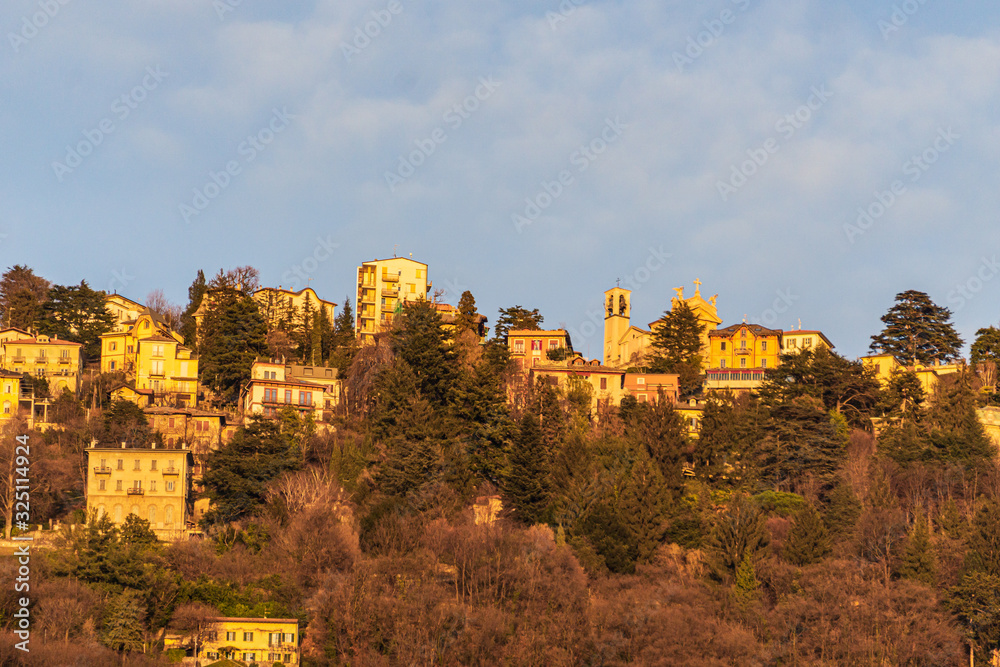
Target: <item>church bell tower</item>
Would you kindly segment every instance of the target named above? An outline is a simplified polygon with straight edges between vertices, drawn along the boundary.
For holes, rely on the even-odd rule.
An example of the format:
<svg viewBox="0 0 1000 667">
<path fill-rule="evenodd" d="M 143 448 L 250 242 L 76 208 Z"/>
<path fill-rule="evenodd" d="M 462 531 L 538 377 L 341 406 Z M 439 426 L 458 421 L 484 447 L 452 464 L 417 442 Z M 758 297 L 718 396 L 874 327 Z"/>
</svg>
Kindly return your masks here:
<svg viewBox="0 0 1000 667">
<path fill-rule="evenodd" d="M 605 313 L 604 336 L 604 351 L 603 364 L 615 367 L 620 366 L 622 362 L 619 342 L 630 327 L 630 301 L 631 291 L 618 286 L 605 292 L 604 307 Z"/>
</svg>

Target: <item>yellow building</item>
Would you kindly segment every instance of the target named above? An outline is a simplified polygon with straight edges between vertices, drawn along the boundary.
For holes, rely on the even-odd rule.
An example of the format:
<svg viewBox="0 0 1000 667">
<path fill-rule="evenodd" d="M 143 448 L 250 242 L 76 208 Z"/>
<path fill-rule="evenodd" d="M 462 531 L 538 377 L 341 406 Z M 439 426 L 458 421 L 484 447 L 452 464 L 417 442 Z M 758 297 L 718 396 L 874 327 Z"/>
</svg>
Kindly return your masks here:
<svg viewBox="0 0 1000 667">
<path fill-rule="evenodd" d="M 115 318 L 116 321 L 112 331 L 123 331 L 127 329 L 129 324 L 135 321 L 146 309 L 144 305 L 134 301 L 116 293 L 105 295 L 105 307 Z"/>
<path fill-rule="evenodd" d="M 169 326 L 154 314 L 146 310 L 135 321 L 127 324 L 125 330 L 107 333 L 101 336 L 101 369 L 103 373 L 124 372 L 137 393 L 152 391 L 152 402 L 156 404 L 171 404 L 179 406 L 193 406 L 197 405 L 198 383 L 198 359 L 183 343 L 183 337 L 171 330 Z"/>
<path fill-rule="evenodd" d="M 736 391 L 747 391 L 755 389 L 761 385 L 768 371 L 778 366 L 782 345 L 782 331 L 769 329 L 759 325 L 743 323 L 710 332 L 710 357 L 706 375 L 705 389 L 730 389 Z"/>
<path fill-rule="evenodd" d="M 22 376 L 18 373 L 0 369 L 0 423 L 4 423 L 14 418 L 19 413 L 19 404 L 21 397 L 20 385 Z"/>
<path fill-rule="evenodd" d="M 941 364 L 926 366 L 920 364 L 908 367 L 899 363 L 892 354 L 879 354 L 864 357 L 860 359 L 865 367 L 873 369 L 878 380 L 883 387 L 887 386 L 894 374 L 909 370 L 914 372 L 928 398 L 932 396 L 937 385 L 938 379 L 942 376 L 960 372 L 962 364 Z"/>
<path fill-rule="evenodd" d="M 208 620 L 199 633 L 186 635 L 167 634 L 164 643 L 165 649 L 184 648 L 188 657 L 204 660 L 235 660 L 247 664 L 270 665 L 279 662 L 285 665 L 296 665 L 300 663 L 300 633 L 297 619 L 216 617 Z"/>
<path fill-rule="evenodd" d="M 258 414 L 267 417 L 275 417 L 282 408 L 292 407 L 303 417 L 310 415 L 317 421 L 322 421 L 328 387 L 316 382 L 296 378 L 287 370 L 284 362 L 258 360 L 251 367 L 251 379 L 241 390 L 240 402 L 244 415 L 248 416 Z"/>
<path fill-rule="evenodd" d="M 115 525 L 121 525 L 130 513 L 149 521 L 158 538 L 165 540 L 182 539 L 188 535 L 190 513 L 191 451 L 183 445 L 181 449 L 112 447 L 93 446 L 87 449 L 88 460 L 87 477 L 87 512 L 96 511 L 98 516 L 107 515 Z"/>
<path fill-rule="evenodd" d="M 572 390 L 575 384 L 589 387 L 592 412 L 602 406 L 618 406 L 626 392 L 624 386 L 625 373 L 621 370 L 601 365 L 598 359 L 587 361 L 580 357 L 575 357 L 565 362 L 544 361 L 525 366 L 532 384 L 540 378 L 564 392 Z"/>
<path fill-rule="evenodd" d="M 817 330 L 798 330 L 784 331 L 782 337 L 783 353 L 794 353 L 803 350 L 816 349 L 820 348 L 833 349 L 833 345 L 829 339 L 821 332 Z"/>
<path fill-rule="evenodd" d="M 705 407 L 705 401 L 692 397 L 687 400 L 676 405 L 675 407 L 682 419 L 688 436 L 694 439 L 699 439 Z"/>
<path fill-rule="evenodd" d="M 526 371 L 536 365 L 552 365 L 554 362 L 548 358 L 548 353 L 565 348 L 568 356 L 573 356 L 568 348 L 568 335 L 565 329 L 556 330 L 508 330 L 507 343 L 511 359 L 522 369 Z"/>
<path fill-rule="evenodd" d="M 263 288 L 254 293 L 253 298 L 258 303 L 260 312 L 268 324 L 269 330 L 278 327 L 284 322 L 293 325 L 301 318 L 308 308 L 314 313 L 324 310 L 331 325 L 335 318 L 336 303 L 320 299 L 312 288 L 307 287 L 295 292 L 288 290 L 280 288 Z"/>
<path fill-rule="evenodd" d="M 79 390 L 81 375 L 81 344 L 42 335 L 32 337 L 17 329 L 7 329 L 0 333 L 0 368 L 20 374 L 27 374 L 35 377 L 44 378 L 48 381 L 50 395 L 57 396 L 65 390 L 75 393 Z"/>
<path fill-rule="evenodd" d="M 365 262 L 357 268 L 356 323 L 356 333 L 362 343 L 372 342 L 375 334 L 391 324 L 393 317 L 402 311 L 403 304 L 408 301 L 426 300 L 433 284 L 428 281 L 427 265 L 408 258 L 394 257 L 392 258 Z"/>
<path fill-rule="evenodd" d="M 645 365 L 651 350 L 652 333 L 660 323 L 659 319 L 649 324 L 649 329 L 643 329 L 630 323 L 631 313 L 630 290 L 617 287 L 605 292 L 604 363 L 618 368 L 639 367 Z M 685 299 L 683 287 L 675 288 L 676 295 L 671 301 L 671 311 L 682 301 L 689 307 L 698 319 L 702 327 L 702 355 L 706 361 L 709 357 L 709 333 L 717 328 L 722 321 L 718 314 L 716 304 L 717 294 L 706 300 L 700 293 L 701 280 L 695 280 L 695 294 Z"/>
<path fill-rule="evenodd" d="M 443 328 L 447 331 L 450 339 L 454 339 L 455 322 L 459 315 L 458 308 L 449 304 L 444 303 L 434 302 L 433 306 L 441 318 Z M 486 325 L 489 319 L 482 315 L 477 313 L 474 319 L 473 328 L 477 335 L 480 343 L 485 343 L 488 329 Z"/>
</svg>

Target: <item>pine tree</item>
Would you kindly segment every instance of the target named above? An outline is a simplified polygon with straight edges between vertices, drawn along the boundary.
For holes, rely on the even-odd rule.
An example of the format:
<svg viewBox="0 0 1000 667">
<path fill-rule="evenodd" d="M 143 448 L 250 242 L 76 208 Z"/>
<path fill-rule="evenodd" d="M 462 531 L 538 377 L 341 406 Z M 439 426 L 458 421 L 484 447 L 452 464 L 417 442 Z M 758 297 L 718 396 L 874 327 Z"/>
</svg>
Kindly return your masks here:
<svg viewBox="0 0 1000 667">
<path fill-rule="evenodd" d="M 407 304 L 403 312 L 397 319 L 392 338 L 392 349 L 398 357 L 409 365 L 415 375 L 417 386 L 422 396 L 437 408 L 445 405 L 452 399 L 453 385 L 457 372 L 455 358 L 447 343 L 447 335 L 442 326 L 441 318 L 430 302 L 418 301 Z"/>
<path fill-rule="evenodd" d="M 179 332 L 185 341 L 185 345 L 193 350 L 198 352 L 197 327 L 194 314 L 198 309 L 207 290 L 205 276 L 203 270 L 198 270 L 196 278 L 188 289 L 189 300 L 186 308 L 181 317 L 181 327 Z"/>
<path fill-rule="evenodd" d="M 841 482 L 829 494 L 829 503 L 823 516 L 824 522 L 830 532 L 836 535 L 841 535 L 853 530 L 862 511 L 862 505 L 848 484 Z"/>
<path fill-rule="evenodd" d="M 461 295 L 457 308 L 458 312 L 454 324 L 455 329 L 453 338 L 457 338 L 463 331 L 476 329 L 476 317 L 477 315 L 475 298 L 470 291 L 466 290 Z"/>
<path fill-rule="evenodd" d="M 102 643 L 115 651 L 136 652 L 143 650 L 143 640 L 145 629 L 143 622 L 145 610 L 140 593 L 130 589 L 126 589 L 111 600 L 105 612 L 104 623 L 104 629 L 101 635 Z"/>
<path fill-rule="evenodd" d="M 638 561 L 649 562 L 657 548 L 662 544 L 667 528 L 668 510 L 670 502 L 670 491 L 661 474 L 658 467 L 641 449 L 625 481 L 619 501 L 619 512 L 632 535 L 637 548 Z"/>
<path fill-rule="evenodd" d="M 976 364 L 986 362 L 996 362 L 1000 361 L 1000 328 L 992 326 L 985 328 L 981 328 L 975 332 L 977 337 L 971 347 L 970 360 L 972 364 Z"/>
<path fill-rule="evenodd" d="M 901 577 L 922 582 L 929 585 L 934 585 L 936 568 L 934 555 L 931 545 L 928 524 L 926 518 L 921 515 L 916 520 L 907 539 L 902 559 L 897 571 Z"/>
<path fill-rule="evenodd" d="M 967 568 L 974 571 L 982 572 L 995 577 L 1000 577 L 1000 506 L 995 501 L 987 500 L 981 506 L 974 517 L 970 533 L 966 561 Z"/>
<path fill-rule="evenodd" d="M 23 265 L 15 265 L 7 270 L 0 278 L 0 328 L 13 327 L 25 330 L 33 328 L 41 314 L 42 305 L 48 298 L 50 282 L 34 274 L 32 269 Z"/>
<path fill-rule="evenodd" d="M 764 438 L 754 451 L 756 472 L 767 485 L 773 488 L 811 475 L 824 485 L 831 484 L 837 469 L 846 454 L 846 440 L 819 401 L 809 397 L 799 397 L 786 404 L 775 406 L 771 411 L 771 418 Z"/>
<path fill-rule="evenodd" d="M 734 597 L 738 603 L 745 606 L 753 602 L 756 598 L 760 584 L 756 574 L 755 562 L 749 553 L 745 553 L 736 570 L 733 591 Z"/>
<path fill-rule="evenodd" d="M 670 487 L 678 489 L 683 485 L 682 474 L 682 467 L 691 444 L 687 436 L 683 420 L 670 401 L 662 399 L 651 403 L 638 404 L 631 413 L 625 423 L 627 437 L 644 452 L 657 467 L 663 479 Z"/>
<path fill-rule="evenodd" d="M 749 497 L 737 493 L 731 499 L 725 511 L 716 517 L 715 523 L 707 541 L 706 548 L 717 574 L 734 573 L 743 561 L 748 558 L 754 562 L 763 555 L 769 541 L 765 524 L 766 518 Z"/>
<path fill-rule="evenodd" d="M 214 290 L 212 302 L 203 320 L 200 345 L 201 357 L 199 370 L 204 383 L 222 396 L 224 400 L 237 401 L 241 387 L 249 380 L 252 365 L 256 359 L 267 355 L 267 326 L 259 312 L 257 304 L 251 297 L 231 289 Z"/>
<path fill-rule="evenodd" d="M 508 330 L 538 330 L 544 319 L 537 308 L 530 311 L 517 305 L 511 307 L 499 309 L 499 315 L 494 330 L 495 339 L 506 344 Z"/>
<path fill-rule="evenodd" d="M 886 326 L 881 333 L 872 336 L 871 351 L 893 355 L 901 364 L 908 366 L 919 364 L 927 365 L 959 359 L 963 342 L 951 323 L 951 310 L 938 306 L 923 292 L 911 290 L 896 295 L 895 304 L 881 319 Z"/>
<path fill-rule="evenodd" d="M 538 419 L 534 414 L 526 413 L 520 423 L 518 431 L 513 443 L 510 458 L 510 472 L 506 485 L 507 495 L 517 515 L 522 522 L 532 524 L 547 521 L 550 492 L 547 485 L 548 457 L 542 437 L 542 432 Z"/>
<path fill-rule="evenodd" d="M 927 418 L 930 429 L 930 442 L 928 458 L 959 463 L 970 466 L 983 466 L 995 456 L 995 449 L 976 413 L 977 404 L 971 375 L 966 369 L 961 372 L 942 377 L 938 381 Z"/>
<path fill-rule="evenodd" d="M 819 514 L 813 506 L 810 505 L 796 513 L 793 524 L 782 550 L 782 555 L 787 561 L 800 566 L 808 565 L 817 562 L 830 553 L 831 549 L 826 528 Z"/>
<path fill-rule="evenodd" d="M 114 315 L 105 307 L 105 292 L 92 290 L 84 280 L 77 286 L 54 286 L 49 290 L 48 299 L 42 306 L 37 325 L 40 333 L 83 344 L 83 355 L 90 360 L 99 359 L 101 352 L 100 336 L 112 329 L 116 321 Z"/>
<path fill-rule="evenodd" d="M 340 314 L 335 317 L 333 328 L 332 343 L 329 354 L 330 364 L 338 369 L 338 373 L 341 378 L 346 378 L 352 362 L 358 350 L 358 346 L 355 331 L 354 313 L 351 304 L 350 297 L 345 297 L 344 305 Z"/>
<path fill-rule="evenodd" d="M 703 326 L 686 302 L 681 301 L 668 311 L 652 326 L 651 355 L 649 367 L 652 372 L 678 374 L 681 393 L 686 394 L 694 393 L 701 387 L 701 366 L 703 360 L 701 354 Z"/>
</svg>

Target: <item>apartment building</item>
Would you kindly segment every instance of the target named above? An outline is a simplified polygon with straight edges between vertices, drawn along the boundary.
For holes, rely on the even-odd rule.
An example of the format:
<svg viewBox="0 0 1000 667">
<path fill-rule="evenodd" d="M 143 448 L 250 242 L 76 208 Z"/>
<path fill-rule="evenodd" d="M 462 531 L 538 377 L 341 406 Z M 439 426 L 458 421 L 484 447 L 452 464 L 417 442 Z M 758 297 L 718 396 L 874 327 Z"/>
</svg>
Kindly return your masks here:
<svg viewBox="0 0 1000 667">
<path fill-rule="evenodd" d="M 376 333 L 391 325 L 393 318 L 401 312 L 404 304 L 409 301 L 426 300 L 433 284 L 428 280 L 427 265 L 408 258 L 395 257 L 363 263 L 357 270 L 356 335 L 362 343 L 372 342 Z"/>
</svg>

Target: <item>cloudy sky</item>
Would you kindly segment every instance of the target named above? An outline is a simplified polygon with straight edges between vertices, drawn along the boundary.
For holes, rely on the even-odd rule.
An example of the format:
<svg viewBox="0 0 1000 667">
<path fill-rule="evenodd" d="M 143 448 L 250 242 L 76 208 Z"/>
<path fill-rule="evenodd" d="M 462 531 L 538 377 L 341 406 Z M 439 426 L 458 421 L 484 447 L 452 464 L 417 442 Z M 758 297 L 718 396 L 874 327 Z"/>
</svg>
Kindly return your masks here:
<svg viewBox="0 0 1000 667">
<path fill-rule="evenodd" d="M 848 357 L 862 354 L 897 292 L 917 288 L 954 311 L 955 324 L 968 342 L 977 328 L 999 322 L 1000 285 L 997 158 L 1000 154 L 1000 8 L 994 0 L 835 1 L 805 0 L 616 1 L 582 0 L 283 1 L 225 0 L 6 0 L 0 8 L 0 129 L 0 264 L 26 264 L 56 284 L 88 283 L 140 299 L 156 287 L 181 304 L 196 272 L 254 264 L 266 285 L 312 286 L 324 297 L 342 303 L 361 261 L 408 253 L 430 265 L 430 278 L 452 304 L 468 288 L 492 323 L 500 306 L 539 307 L 547 325 L 570 328 L 577 350 L 600 356 L 601 294 L 620 280 L 633 291 L 634 320 L 643 325 L 661 315 L 676 287 L 701 279 L 705 296 L 716 294 L 725 325 L 746 319 L 782 328 L 821 328 Z"/>
</svg>

